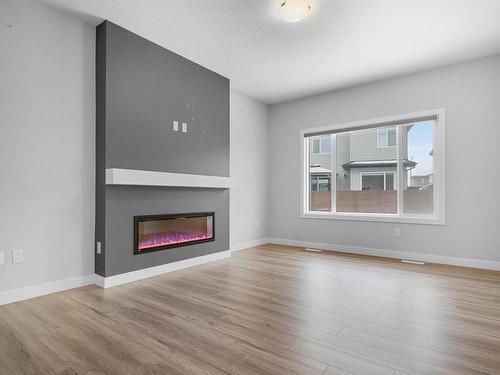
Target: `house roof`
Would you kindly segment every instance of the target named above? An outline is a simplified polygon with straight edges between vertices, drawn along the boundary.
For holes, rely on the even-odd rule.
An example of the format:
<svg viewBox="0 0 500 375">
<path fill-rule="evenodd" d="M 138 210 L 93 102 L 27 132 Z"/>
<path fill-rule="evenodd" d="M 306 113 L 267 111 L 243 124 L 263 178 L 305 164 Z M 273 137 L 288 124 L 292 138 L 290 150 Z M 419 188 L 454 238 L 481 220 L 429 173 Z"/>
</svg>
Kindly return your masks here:
<svg viewBox="0 0 500 375">
<path fill-rule="evenodd" d="M 309 170 L 310 174 L 327 174 L 331 173 L 331 170 L 318 165 L 311 165 Z"/>
<path fill-rule="evenodd" d="M 351 161 L 342 165 L 344 169 L 358 168 L 375 167 L 386 167 L 397 166 L 397 160 L 393 159 L 391 160 L 371 160 L 355 161 Z M 404 166 L 414 168 L 418 163 L 404 159 L 403 162 Z"/>
<path fill-rule="evenodd" d="M 417 174 L 414 174 L 410 177 L 425 177 L 430 176 L 434 174 L 435 173 L 431 170 L 432 171 L 424 171 Z"/>
</svg>

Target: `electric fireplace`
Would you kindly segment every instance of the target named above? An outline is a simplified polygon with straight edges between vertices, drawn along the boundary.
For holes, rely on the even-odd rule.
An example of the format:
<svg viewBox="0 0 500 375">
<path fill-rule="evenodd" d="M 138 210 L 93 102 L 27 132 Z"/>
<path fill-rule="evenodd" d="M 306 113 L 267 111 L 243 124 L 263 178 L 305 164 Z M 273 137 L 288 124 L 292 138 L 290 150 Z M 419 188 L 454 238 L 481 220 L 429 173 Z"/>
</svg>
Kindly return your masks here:
<svg viewBox="0 0 500 375">
<path fill-rule="evenodd" d="M 192 213 L 138 216 L 134 216 L 134 237 L 135 239 L 134 254 L 141 254 L 175 247 L 184 246 L 211 241 L 215 241 L 214 220 L 215 212 L 205 212 L 201 213 Z"/>
</svg>

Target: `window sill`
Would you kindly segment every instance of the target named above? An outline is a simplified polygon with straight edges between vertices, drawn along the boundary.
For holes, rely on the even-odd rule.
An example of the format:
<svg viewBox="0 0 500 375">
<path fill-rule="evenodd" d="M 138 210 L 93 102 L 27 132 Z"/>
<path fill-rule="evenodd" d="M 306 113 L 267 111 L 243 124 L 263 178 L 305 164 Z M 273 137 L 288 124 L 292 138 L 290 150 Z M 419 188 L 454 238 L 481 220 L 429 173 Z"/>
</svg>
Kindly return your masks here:
<svg viewBox="0 0 500 375">
<path fill-rule="evenodd" d="M 335 220 L 354 221 L 377 222 L 412 224 L 433 225 L 446 225 L 444 218 L 440 218 L 432 215 L 403 215 L 391 214 L 343 213 L 319 212 L 304 212 L 299 216 L 303 219 L 318 219 Z"/>
</svg>

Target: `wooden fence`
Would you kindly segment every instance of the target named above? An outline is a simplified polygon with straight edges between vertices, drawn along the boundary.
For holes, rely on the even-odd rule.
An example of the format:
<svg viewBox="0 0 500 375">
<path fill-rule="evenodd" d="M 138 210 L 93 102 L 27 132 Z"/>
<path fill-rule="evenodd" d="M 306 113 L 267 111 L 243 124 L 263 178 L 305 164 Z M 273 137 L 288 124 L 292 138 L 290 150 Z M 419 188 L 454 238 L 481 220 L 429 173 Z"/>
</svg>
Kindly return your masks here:
<svg viewBox="0 0 500 375">
<path fill-rule="evenodd" d="M 337 212 L 379 213 L 397 213 L 397 190 L 380 191 L 337 191 L 337 197 L 336 206 Z M 406 190 L 403 192 L 404 206 L 405 213 L 411 213 L 428 214 L 432 213 L 433 195 L 432 190 L 420 191 L 422 190 Z M 311 211 L 331 211 L 331 192 L 311 192 L 310 203 L 310 207 Z"/>
<path fill-rule="evenodd" d="M 353 212 L 376 213 L 397 213 L 397 191 L 393 190 L 375 190 L 371 191 L 337 191 L 337 212 Z"/>
</svg>

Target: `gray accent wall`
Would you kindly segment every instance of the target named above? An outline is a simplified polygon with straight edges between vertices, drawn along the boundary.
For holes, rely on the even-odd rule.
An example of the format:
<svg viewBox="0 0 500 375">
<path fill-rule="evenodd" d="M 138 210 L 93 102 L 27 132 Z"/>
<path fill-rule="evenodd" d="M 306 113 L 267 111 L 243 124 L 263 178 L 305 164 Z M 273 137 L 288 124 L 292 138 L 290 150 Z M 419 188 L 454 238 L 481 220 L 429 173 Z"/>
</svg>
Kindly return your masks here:
<svg viewBox="0 0 500 375">
<path fill-rule="evenodd" d="M 108 186 L 107 191 L 106 206 L 106 221 L 107 251 L 105 263 L 106 275 L 109 276 L 176 261 L 229 249 L 229 189 L 207 189 L 156 187 L 116 186 Z M 210 212 L 215 211 L 215 220 L 214 224 L 216 241 L 168 249 L 137 255 L 133 254 L 133 215 L 142 215 L 193 212 Z"/>
<path fill-rule="evenodd" d="M 106 21 L 97 27 L 96 44 L 97 109 L 96 124 L 96 240 L 103 243 L 102 254 L 96 254 L 96 273 L 106 277 L 118 274 L 195 257 L 229 249 L 229 191 L 222 189 L 189 189 L 183 188 L 124 186 L 104 186 L 104 168 L 123 168 L 222 176 L 229 176 L 229 80 L 211 71 L 110 22 Z M 196 212 L 215 211 L 215 242 L 182 247 L 137 255 L 133 254 L 133 217 L 138 215 Z M 179 121 L 179 131 L 173 131 L 172 121 Z M 183 122 L 187 124 L 187 134 L 181 131 Z"/>
</svg>

